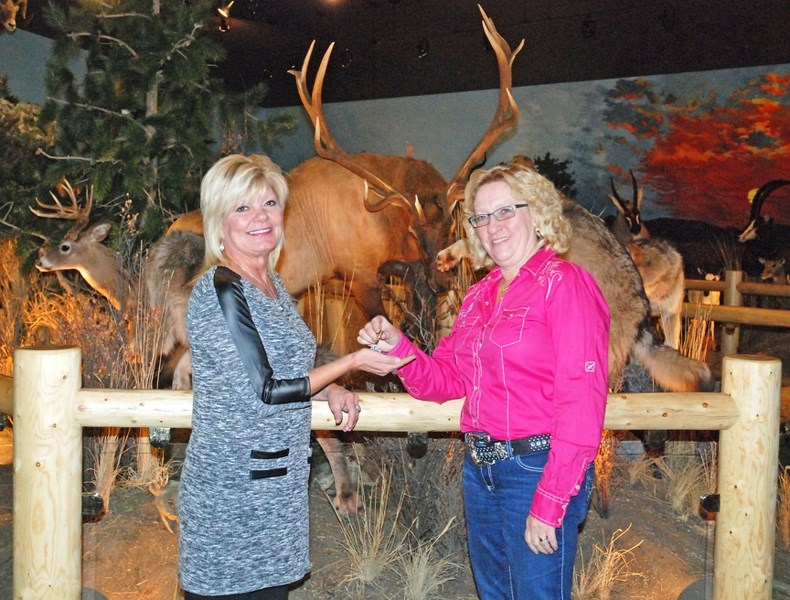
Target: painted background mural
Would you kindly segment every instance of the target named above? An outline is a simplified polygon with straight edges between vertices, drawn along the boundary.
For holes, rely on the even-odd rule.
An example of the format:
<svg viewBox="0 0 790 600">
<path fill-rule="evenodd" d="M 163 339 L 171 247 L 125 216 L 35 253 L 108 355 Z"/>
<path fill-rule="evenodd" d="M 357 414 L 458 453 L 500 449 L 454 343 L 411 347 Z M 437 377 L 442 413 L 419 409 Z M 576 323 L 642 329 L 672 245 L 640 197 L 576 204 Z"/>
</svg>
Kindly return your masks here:
<svg viewBox="0 0 790 600">
<path fill-rule="evenodd" d="M 620 189 L 629 194 L 628 171 L 632 169 L 645 189 L 644 218 L 670 217 L 709 221 L 721 226 L 744 227 L 749 213 L 748 191 L 772 179 L 790 177 L 790 65 L 775 66 L 515 88 L 514 96 L 522 110 L 519 125 L 487 160 L 490 165 L 520 153 L 535 157 L 549 153 L 557 160 L 566 161 L 576 180 L 577 200 L 596 214 L 612 214 L 614 209 L 606 196 L 610 193 L 610 177 L 614 177 Z M 455 94 L 325 105 L 335 135 L 348 150 L 395 154 L 411 153 L 434 164 L 446 178 L 452 175 L 489 121 L 496 101 L 496 91 Z M 287 148 L 278 149 L 278 158 L 286 169 L 313 155 L 311 130 L 304 120 Z M 765 207 L 778 222 L 790 223 L 790 188 L 782 188 L 771 196 Z M 300 107 L 294 112 L 303 118 Z"/>
</svg>

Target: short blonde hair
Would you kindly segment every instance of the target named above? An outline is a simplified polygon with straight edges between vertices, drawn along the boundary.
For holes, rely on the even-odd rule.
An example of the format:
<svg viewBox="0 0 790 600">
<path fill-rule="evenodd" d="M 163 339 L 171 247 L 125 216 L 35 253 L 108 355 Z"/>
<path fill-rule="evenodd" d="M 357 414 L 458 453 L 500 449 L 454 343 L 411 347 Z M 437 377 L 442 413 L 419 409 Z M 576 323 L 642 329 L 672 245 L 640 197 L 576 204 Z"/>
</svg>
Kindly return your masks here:
<svg viewBox="0 0 790 600">
<path fill-rule="evenodd" d="M 515 158 L 511 162 L 498 165 L 488 169 L 479 169 L 473 172 L 465 188 L 465 196 L 463 207 L 466 218 L 474 215 L 474 201 L 479 190 L 483 185 L 496 181 L 503 181 L 508 184 L 517 203 L 526 203 L 536 227 L 546 244 L 560 254 L 569 249 L 571 228 L 569 223 L 562 213 L 563 197 L 551 181 L 539 174 L 530 163 L 520 158 Z M 473 261 L 476 266 L 485 264 L 488 258 L 474 228 L 464 218 L 464 225 Z"/>
<path fill-rule="evenodd" d="M 222 225 L 226 217 L 245 196 L 264 194 L 270 190 L 273 191 L 284 209 L 288 195 L 288 185 L 280 167 L 265 155 L 249 155 L 233 154 L 225 157 L 216 162 L 205 175 L 201 183 L 200 209 L 202 214 L 205 243 L 205 268 L 224 261 L 221 245 L 222 237 Z M 274 271 L 284 240 L 284 235 L 269 257 L 269 268 Z"/>
</svg>

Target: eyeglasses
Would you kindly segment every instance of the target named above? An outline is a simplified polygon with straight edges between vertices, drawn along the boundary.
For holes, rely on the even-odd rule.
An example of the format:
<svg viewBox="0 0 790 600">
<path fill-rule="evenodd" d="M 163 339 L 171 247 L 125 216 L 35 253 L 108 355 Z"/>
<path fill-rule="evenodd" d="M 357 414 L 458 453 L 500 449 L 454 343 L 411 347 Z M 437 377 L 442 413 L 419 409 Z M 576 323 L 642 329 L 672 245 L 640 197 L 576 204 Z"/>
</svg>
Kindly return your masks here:
<svg viewBox="0 0 790 600">
<path fill-rule="evenodd" d="M 524 203 L 500 207 L 500 208 L 490 213 L 486 213 L 478 214 L 468 218 L 468 222 L 476 229 L 485 226 L 489 224 L 492 216 L 498 221 L 502 221 L 510 219 L 514 217 L 518 208 L 528 207 L 528 204 Z"/>
</svg>

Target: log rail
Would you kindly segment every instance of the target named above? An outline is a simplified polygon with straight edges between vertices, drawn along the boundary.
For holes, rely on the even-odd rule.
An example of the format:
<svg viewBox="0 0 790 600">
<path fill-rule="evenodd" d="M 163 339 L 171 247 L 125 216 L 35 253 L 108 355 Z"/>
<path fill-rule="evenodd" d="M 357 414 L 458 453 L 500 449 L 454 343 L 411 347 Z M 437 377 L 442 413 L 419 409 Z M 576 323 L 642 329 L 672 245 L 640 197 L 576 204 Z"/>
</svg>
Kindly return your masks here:
<svg viewBox="0 0 790 600">
<path fill-rule="evenodd" d="M 81 352 L 79 348 L 17 349 L 14 359 L 14 379 L 0 377 L 0 410 L 14 415 L 14 487 L 13 599 L 78 600 L 82 597 L 82 528 L 81 505 L 82 461 L 82 428 L 89 426 L 153 427 L 190 427 L 193 395 L 188 391 L 140 391 L 81 388 Z M 651 429 L 720 430 L 719 457 L 720 511 L 716 522 L 713 591 L 713 600 L 770 600 L 772 596 L 778 463 L 781 363 L 776 357 L 737 355 L 723 358 L 721 393 L 662 394 L 609 394 L 604 427 L 614 430 Z M 359 393 L 364 407 L 357 429 L 363 431 L 458 431 L 461 399 L 441 404 L 417 401 L 405 394 Z M 336 429 L 324 403 L 314 402 L 313 429 Z"/>
</svg>

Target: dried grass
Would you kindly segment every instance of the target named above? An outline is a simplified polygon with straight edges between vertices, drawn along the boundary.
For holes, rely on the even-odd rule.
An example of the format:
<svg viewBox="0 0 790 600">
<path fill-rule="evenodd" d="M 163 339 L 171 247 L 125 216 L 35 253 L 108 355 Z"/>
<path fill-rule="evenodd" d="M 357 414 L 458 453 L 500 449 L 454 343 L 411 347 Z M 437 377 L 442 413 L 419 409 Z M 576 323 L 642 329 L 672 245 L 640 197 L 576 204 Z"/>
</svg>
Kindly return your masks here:
<svg viewBox="0 0 790 600">
<path fill-rule="evenodd" d="M 96 446 L 93 459 L 94 466 L 92 470 L 94 487 L 95 491 L 102 499 L 105 512 L 109 512 L 111 494 L 115 487 L 122 469 L 119 449 L 126 445 L 121 441 L 121 427 L 108 427 L 102 429 L 96 440 Z M 125 430 L 123 442 L 128 437 L 128 430 Z"/>
<path fill-rule="evenodd" d="M 778 539 L 781 547 L 786 551 L 790 551 L 790 466 L 783 468 L 779 476 L 778 489 L 777 524 Z"/>
<path fill-rule="evenodd" d="M 572 600 L 608 600 L 613 597 L 613 592 L 618 584 L 623 583 L 633 577 L 644 577 L 643 573 L 633 572 L 629 568 L 634 559 L 634 550 L 641 545 L 642 541 L 626 549 L 618 548 L 618 544 L 623 536 L 627 534 L 630 529 L 630 525 L 626 530 L 619 529 L 614 532 L 606 545 L 595 544 L 593 548 L 593 556 L 586 563 L 581 550 L 574 572 L 572 594 Z"/>
<path fill-rule="evenodd" d="M 715 322 L 710 319 L 711 309 L 708 305 L 698 305 L 695 311 L 695 316 L 686 320 L 686 324 L 682 331 L 680 351 L 681 354 L 690 358 L 704 362 L 707 358 L 708 349 L 715 348 Z"/>
<path fill-rule="evenodd" d="M 699 510 L 699 500 L 701 496 L 708 492 L 707 483 L 708 474 L 705 466 L 694 457 L 676 457 L 670 456 L 657 459 L 656 464 L 661 474 L 664 485 L 664 497 L 670 504 L 674 513 L 683 521 L 687 521 L 689 517 L 697 515 Z"/>
<path fill-rule="evenodd" d="M 614 471 L 614 459 L 619 441 L 615 431 L 604 430 L 598 453 L 595 459 L 595 486 L 593 500 L 593 505 L 597 513 L 604 518 L 608 518 L 611 501 L 611 497 L 612 479 Z"/>
<path fill-rule="evenodd" d="M 438 537 L 437 548 L 443 555 L 466 555 L 466 532 L 463 509 L 462 479 L 464 446 L 459 434 L 434 435 L 429 438 L 426 453 L 422 458 L 414 459 L 409 453 L 407 437 L 379 435 L 366 438 L 366 468 L 369 472 L 384 469 L 391 475 L 393 488 L 403 490 L 402 513 L 402 523 L 413 528 L 418 539 L 427 539 Z M 458 525 L 442 535 L 438 535 L 453 518 Z"/>
<path fill-rule="evenodd" d="M 625 468 L 625 475 L 628 482 L 632 487 L 641 486 L 648 490 L 654 495 L 657 493 L 657 488 L 659 481 L 655 478 L 656 466 L 656 459 L 643 454 L 636 460 L 627 462 Z"/>
<path fill-rule="evenodd" d="M 454 517 L 437 536 L 425 541 L 416 540 L 416 545 L 406 553 L 398 557 L 398 568 L 403 580 L 404 600 L 423 600 L 442 599 L 447 596 L 441 592 L 444 584 L 454 580 L 456 572 L 464 568 L 464 564 L 454 561 L 451 556 L 445 555 L 437 549 L 437 544 L 442 537 L 456 525 Z"/>
<path fill-rule="evenodd" d="M 363 589 L 373 584 L 387 571 L 394 571 L 400 555 L 408 548 L 406 541 L 411 531 L 400 526 L 403 493 L 390 515 L 389 505 L 392 480 L 391 473 L 384 468 L 381 476 L 368 491 L 361 487 L 360 494 L 364 506 L 363 510 L 354 515 L 342 515 L 335 509 L 335 513 L 340 525 L 343 538 L 340 543 L 346 555 L 340 562 L 341 569 L 345 572 L 340 583 L 358 589 Z"/>
</svg>

